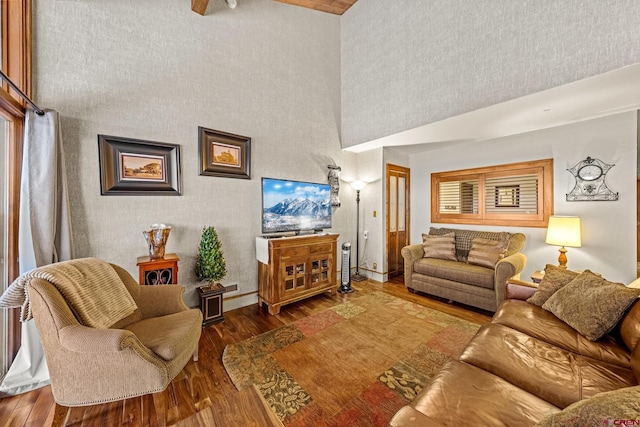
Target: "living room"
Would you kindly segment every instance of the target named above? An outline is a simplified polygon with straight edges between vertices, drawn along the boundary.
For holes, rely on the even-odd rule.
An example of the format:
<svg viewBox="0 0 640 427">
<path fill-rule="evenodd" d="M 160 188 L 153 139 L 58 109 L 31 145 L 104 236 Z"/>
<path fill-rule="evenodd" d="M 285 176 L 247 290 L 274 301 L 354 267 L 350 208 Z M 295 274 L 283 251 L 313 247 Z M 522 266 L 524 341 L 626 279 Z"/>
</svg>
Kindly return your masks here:
<svg viewBox="0 0 640 427">
<path fill-rule="evenodd" d="M 206 16 L 199 16 L 178 2 L 155 3 L 151 6 L 118 1 L 98 4 L 81 2 L 34 2 L 34 94 L 39 104 L 59 110 L 67 160 L 72 219 L 77 256 L 105 258 L 135 273 L 136 257 L 146 252 L 142 232 L 149 224 L 164 223 L 173 227 L 166 251 L 180 255 L 180 271 L 192 272 L 202 226 L 216 226 L 228 264 L 227 281 L 239 285 L 225 309 L 256 302 L 257 270 L 253 268 L 254 238 L 260 234 L 260 176 L 326 183 L 327 165 L 333 163 L 341 167 L 340 207 L 334 210 L 332 232 L 340 234 L 339 244 L 355 241 L 355 193 L 346 182 L 357 179 L 372 181 L 361 193 L 362 230 L 370 230 L 366 257 L 369 264 L 385 265 L 382 171 L 389 160 L 412 168 L 412 242 L 428 229 L 429 173 L 553 157 L 555 162 L 555 213 L 584 216 L 584 247 L 571 253 L 571 264 L 576 268 L 591 267 L 614 280 L 629 281 L 635 273 L 634 205 L 636 133 L 635 113 L 587 123 L 484 142 L 462 142 L 450 149 L 436 143 L 422 154 L 410 155 L 380 148 L 357 155 L 346 150 L 354 145 L 635 63 L 632 34 L 617 23 L 621 12 L 610 7 L 598 14 L 599 25 L 593 27 L 580 20 L 599 9 L 598 3 L 577 7 L 544 5 L 535 13 L 524 13 L 514 6 L 504 9 L 492 19 L 522 18 L 532 32 L 524 32 L 514 23 L 475 19 L 482 15 L 462 7 L 404 5 L 393 9 L 380 2 L 357 3 L 341 17 L 273 2 L 246 1 L 231 10 L 221 1 L 212 1 Z M 112 135 L 181 145 L 183 195 L 178 197 L 101 197 L 96 135 Z M 197 176 L 198 126 L 252 137 L 251 180 Z M 622 195 L 616 203 L 565 203 L 564 197 L 574 179 L 566 170 L 588 155 L 616 165 L 607 176 L 609 186 Z M 526 252 L 530 260 L 524 278 L 554 258 L 555 248 L 543 244 L 544 230 L 527 228 Z M 434 33 L 457 49 L 445 44 L 438 56 L 446 63 L 436 66 L 416 59 L 438 54 L 437 44 L 421 43 Z M 451 32 L 457 19 L 474 21 L 474 29 L 459 33 L 469 40 L 460 46 Z M 197 305 L 197 278 L 187 273 L 181 277 L 187 288 L 187 303 Z M 427 14 L 441 17 L 420 35 L 411 20 Z M 589 41 L 577 35 L 576 26 L 588 28 Z M 454 77 L 441 67 L 460 63 Z M 399 46 L 411 47 L 412 55 L 403 54 Z M 376 66 L 375 53 L 386 60 Z M 599 49 L 595 39 L 607 40 Z M 592 127 L 604 136 L 596 139 Z M 524 15 L 537 18 L 529 23 Z"/>
<path fill-rule="evenodd" d="M 633 1 L 620 1 L 613 6 L 597 1 L 542 2 L 517 4 L 507 0 L 475 2 L 405 2 L 390 4 L 381 0 L 361 0 L 340 16 L 266 0 L 239 0 L 236 9 L 229 9 L 223 0 L 211 0 L 204 16 L 193 13 L 187 1 L 161 0 L 91 2 L 33 0 L 33 98 L 41 107 L 59 110 L 66 158 L 76 256 L 105 259 L 137 275 L 136 258 L 147 251 L 142 231 L 155 222 L 172 225 L 166 252 L 178 254 L 186 305 L 197 306 L 199 281 L 193 274 L 202 227 L 216 226 L 229 271 L 222 284 L 238 287 L 225 295 L 225 311 L 257 303 L 258 276 L 254 239 L 261 234 L 260 177 L 326 182 L 329 163 L 341 166 L 340 207 L 334 209 L 332 232 L 340 234 L 339 244 L 356 241 L 356 195 L 347 182 L 358 179 L 370 182 L 362 192 L 360 229 L 370 232 L 364 253 L 366 274 L 383 282 L 386 262 L 384 169 L 387 162 L 411 168 L 411 242 L 419 242 L 432 224 L 430 218 L 430 173 L 548 158 L 554 158 L 554 213 L 582 217 L 583 246 L 569 251 L 569 268 L 594 270 L 611 280 L 627 283 L 636 278 L 636 182 L 638 134 L 638 105 L 621 104 L 609 114 L 585 115 L 508 134 L 497 131 L 490 136 L 459 141 L 431 140 L 424 146 L 379 146 L 362 152 L 358 147 L 383 138 L 622 69 L 640 62 L 637 31 L 640 11 Z M 181 145 L 182 190 L 181 196 L 101 196 L 97 135 L 111 135 Z M 251 180 L 198 175 L 198 126 L 251 137 Z M 567 202 L 565 198 L 575 179 L 567 170 L 588 155 L 614 165 L 606 183 L 621 196 L 616 202 Z M 545 228 L 498 227 L 525 234 L 528 263 L 521 277 L 526 278 L 557 258 L 557 248 L 544 244 Z"/>
</svg>

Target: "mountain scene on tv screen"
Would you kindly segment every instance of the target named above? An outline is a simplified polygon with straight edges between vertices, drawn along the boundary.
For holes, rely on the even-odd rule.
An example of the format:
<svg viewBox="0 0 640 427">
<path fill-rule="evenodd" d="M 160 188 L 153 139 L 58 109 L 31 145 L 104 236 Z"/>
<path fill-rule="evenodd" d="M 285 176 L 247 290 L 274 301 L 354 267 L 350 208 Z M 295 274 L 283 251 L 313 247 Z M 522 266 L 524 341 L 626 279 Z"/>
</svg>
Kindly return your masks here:
<svg viewBox="0 0 640 427">
<path fill-rule="evenodd" d="M 299 198 L 290 198 L 281 201 L 273 206 L 264 209 L 263 216 L 263 224 L 264 230 L 277 231 L 288 231 L 312 229 L 323 229 L 331 226 L 330 218 L 331 214 L 330 200 L 315 200 Z"/>
</svg>

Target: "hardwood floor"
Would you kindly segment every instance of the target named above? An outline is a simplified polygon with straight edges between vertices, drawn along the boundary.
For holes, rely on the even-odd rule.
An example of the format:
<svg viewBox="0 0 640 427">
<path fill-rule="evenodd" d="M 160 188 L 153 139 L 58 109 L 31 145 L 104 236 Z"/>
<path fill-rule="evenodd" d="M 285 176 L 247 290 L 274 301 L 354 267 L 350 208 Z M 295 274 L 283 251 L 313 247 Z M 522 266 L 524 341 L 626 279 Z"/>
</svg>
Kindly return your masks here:
<svg viewBox="0 0 640 427">
<path fill-rule="evenodd" d="M 226 312 L 224 322 L 204 328 L 200 341 L 198 362 L 191 361 L 163 392 L 112 403 L 87 407 L 65 408 L 56 415 L 63 426 L 162 426 L 166 425 L 187 426 L 268 426 L 280 424 L 265 407 L 259 393 L 251 388 L 238 391 L 230 380 L 220 359 L 225 346 L 274 329 L 330 307 L 353 295 L 380 291 L 475 322 L 484 323 L 490 320 L 491 313 L 419 294 L 412 294 L 407 291 L 400 277 L 385 283 L 370 281 L 351 284 L 356 290 L 355 294 L 330 296 L 325 294 L 314 297 L 283 307 L 278 315 L 269 315 L 266 308 L 260 308 L 256 305 Z M 2 399 L 0 403 L 0 426 L 13 426 L 38 427 L 52 424 L 56 406 L 49 386 L 25 394 Z"/>
</svg>

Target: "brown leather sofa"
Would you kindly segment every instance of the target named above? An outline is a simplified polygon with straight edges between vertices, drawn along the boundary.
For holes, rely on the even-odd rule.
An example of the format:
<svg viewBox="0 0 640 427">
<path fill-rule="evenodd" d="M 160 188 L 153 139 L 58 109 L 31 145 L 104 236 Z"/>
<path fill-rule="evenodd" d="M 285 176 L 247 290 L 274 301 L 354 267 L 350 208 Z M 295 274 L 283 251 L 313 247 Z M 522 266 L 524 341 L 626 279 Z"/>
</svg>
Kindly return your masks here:
<svg viewBox="0 0 640 427">
<path fill-rule="evenodd" d="M 578 406 L 594 405 L 600 397 L 587 400 L 599 393 L 603 396 L 625 392 L 635 393 L 633 399 L 639 406 L 640 354 L 640 300 L 634 303 L 611 333 L 594 342 L 589 340 L 545 309 L 524 301 L 536 290 L 532 285 L 517 281 L 509 281 L 507 292 L 509 299 L 501 305 L 490 322 L 482 327 L 456 360 L 448 362 L 411 404 L 401 408 L 389 422 L 389 426 L 459 426 L 465 424 L 489 426 L 534 426 L 542 420 L 544 425 L 592 425 L 579 416 L 574 416 L 575 424 L 549 422 L 547 416 L 558 417 Z M 634 413 L 638 406 L 629 413 L 615 408 L 607 411 L 608 416 L 629 419 L 640 419 L 640 412 Z M 607 425 L 607 417 L 595 417 L 598 425 Z M 617 390 L 613 393 L 602 393 Z"/>
</svg>

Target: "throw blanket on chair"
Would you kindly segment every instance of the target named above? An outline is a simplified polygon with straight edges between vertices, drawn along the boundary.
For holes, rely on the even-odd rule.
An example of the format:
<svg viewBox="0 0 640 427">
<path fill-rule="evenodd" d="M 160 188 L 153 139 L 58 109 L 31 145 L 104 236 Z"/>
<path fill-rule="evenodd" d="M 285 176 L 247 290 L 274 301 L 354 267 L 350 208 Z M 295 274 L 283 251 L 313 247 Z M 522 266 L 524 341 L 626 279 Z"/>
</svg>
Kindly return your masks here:
<svg viewBox="0 0 640 427">
<path fill-rule="evenodd" d="M 133 313 L 137 307 L 131 295 L 118 275 L 109 263 L 93 258 L 83 258 L 51 264 L 26 272 L 15 280 L 0 298 L 0 308 L 21 307 L 21 322 L 32 319 L 27 286 L 31 279 L 36 278 L 47 280 L 57 288 L 68 304 L 81 324 L 96 328 L 107 328 L 123 318 Z"/>
</svg>

